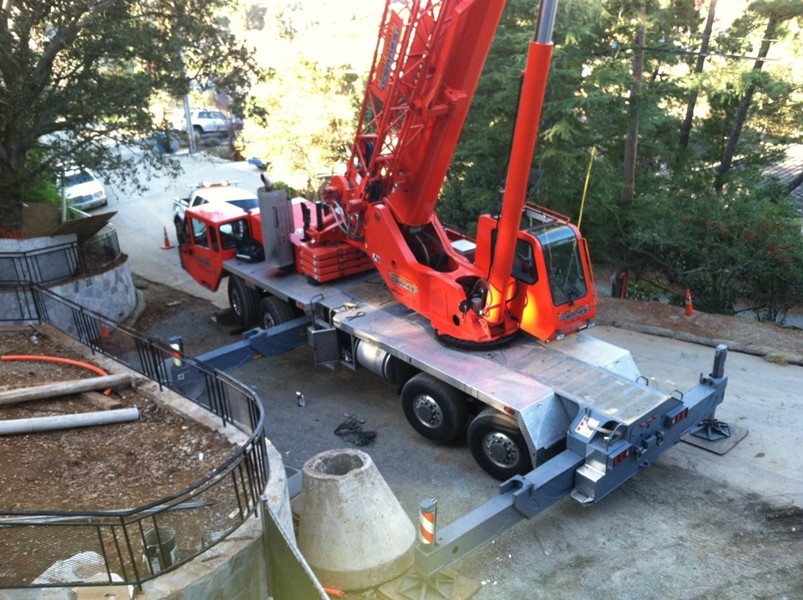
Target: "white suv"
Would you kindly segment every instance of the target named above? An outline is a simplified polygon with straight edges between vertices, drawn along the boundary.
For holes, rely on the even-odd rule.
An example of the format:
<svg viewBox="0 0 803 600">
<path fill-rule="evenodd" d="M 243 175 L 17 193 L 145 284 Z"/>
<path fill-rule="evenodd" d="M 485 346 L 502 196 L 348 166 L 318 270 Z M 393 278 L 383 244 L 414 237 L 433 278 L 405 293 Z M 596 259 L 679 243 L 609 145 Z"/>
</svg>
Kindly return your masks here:
<svg viewBox="0 0 803 600">
<path fill-rule="evenodd" d="M 193 109 L 190 111 L 193 130 L 200 134 L 211 133 L 227 133 L 231 131 L 242 127 L 241 121 L 230 116 L 219 110 L 211 109 Z M 175 115 L 173 122 L 173 126 L 177 129 L 182 131 L 186 130 L 186 120 L 183 110 Z"/>
</svg>

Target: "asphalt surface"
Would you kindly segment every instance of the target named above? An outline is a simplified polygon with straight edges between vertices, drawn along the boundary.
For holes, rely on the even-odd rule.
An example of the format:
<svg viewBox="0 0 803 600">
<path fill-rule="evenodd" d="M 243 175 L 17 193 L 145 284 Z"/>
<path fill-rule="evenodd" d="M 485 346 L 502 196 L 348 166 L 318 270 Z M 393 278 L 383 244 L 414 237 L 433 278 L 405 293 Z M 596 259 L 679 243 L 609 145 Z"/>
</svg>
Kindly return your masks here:
<svg viewBox="0 0 803 600">
<path fill-rule="evenodd" d="M 717 417 L 748 430 L 748 436 L 723 457 L 683 443 L 600 503 L 585 509 L 567 497 L 534 520 L 523 522 L 456 565 L 457 572 L 481 583 L 477 599 L 594 598 L 803 598 L 803 472 L 798 459 L 803 438 L 803 368 L 772 364 L 756 357 L 731 352 L 726 368 L 730 383 Z M 476 466 L 464 445 L 437 446 L 418 436 L 406 423 L 393 386 L 364 371 L 313 367 L 311 352 L 303 346 L 279 356 L 249 364 L 231 373 L 260 393 L 268 412 L 268 434 L 289 467 L 298 468 L 319 451 L 348 445 L 333 432 L 350 414 L 364 420 L 364 428 L 378 433 L 374 443 L 365 448 L 413 521 L 421 499 L 437 498 L 440 524 L 448 524 L 496 494 L 498 484 Z M 183 158 L 188 174 L 179 184 L 158 183 L 148 195 L 112 202 L 121 243 L 136 274 L 208 299 L 217 306 L 226 306 L 225 294 L 204 292 L 180 270 L 175 249 L 162 251 L 164 222 L 172 238 L 172 197 L 186 190 L 186 185 L 214 176 L 258 183 L 259 172 L 250 165 L 217 163 L 194 157 Z M 631 351 L 642 373 L 664 392 L 689 389 L 711 366 L 714 351 L 702 346 L 600 326 L 592 334 Z M 231 332 L 219 327 L 217 333 L 220 345 L 232 342 Z M 304 392 L 306 407 L 297 406 L 295 391 Z"/>
</svg>

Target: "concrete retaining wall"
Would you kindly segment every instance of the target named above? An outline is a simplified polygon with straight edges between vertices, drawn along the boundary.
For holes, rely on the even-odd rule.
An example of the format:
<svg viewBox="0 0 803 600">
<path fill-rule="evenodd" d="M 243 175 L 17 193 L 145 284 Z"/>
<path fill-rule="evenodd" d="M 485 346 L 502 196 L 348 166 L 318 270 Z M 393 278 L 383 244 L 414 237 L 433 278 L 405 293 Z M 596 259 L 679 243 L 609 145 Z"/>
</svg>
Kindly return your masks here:
<svg viewBox="0 0 803 600">
<path fill-rule="evenodd" d="M 105 317 L 117 322 L 123 322 L 136 307 L 136 293 L 130 268 L 127 259 L 104 271 L 72 279 L 74 266 L 70 264 L 69 253 L 56 252 L 40 256 L 34 262 L 36 266 L 32 272 L 29 261 L 12 258 L 0 261 L 0 280 L 9 282 L 17 280 L 24 281 L 28 279 L 38 283 L 55 279 L 71 280 L 65 283 L 58 283 L 47 285 L 51 291 L 91 311 L 102 312 Z M 0 253 L 20 253 L 33 252 L 73 242 L 76 235 L 66 235 L 24 240 L 12 240 L 0 239 Z M 15 300 L 15 293 L 0 293 L 0 320 L 9 320 L 19 316 L 19 309 Z M 49 314 L 50 319 L 59 326 L 72 327 L 72 314 Z"/>
<path fill-rule="evenodd" d="M 74 257 L 75 248 L 70 252 L 68 246 L 76 242 L 76 234 L 43 237 L 19 240 L 11 239 L 0 239 L 0 254 L 8 254 L 0 259 L 0 281 L 9 282 L 18 281 L 31 281 L 36 282 L 62 280 L 73 276 L 77 267 Z M 60 251 L 48 252 L 48 249 L 55 248 L 59 246 L 64 248 Z"/>
<path fill-rule="evenodd" d="M 73 280 L 68 283 L 54 286 L 50 288 L 54 293 L 74 302 L 93 312 L 101 312 L 106 317 L 117 322 L 124 321 L 131 313 L 136 305 L 136 293 L 129 264 L 127 260 L 121 264 L 104 272 Z"/>
</svg>

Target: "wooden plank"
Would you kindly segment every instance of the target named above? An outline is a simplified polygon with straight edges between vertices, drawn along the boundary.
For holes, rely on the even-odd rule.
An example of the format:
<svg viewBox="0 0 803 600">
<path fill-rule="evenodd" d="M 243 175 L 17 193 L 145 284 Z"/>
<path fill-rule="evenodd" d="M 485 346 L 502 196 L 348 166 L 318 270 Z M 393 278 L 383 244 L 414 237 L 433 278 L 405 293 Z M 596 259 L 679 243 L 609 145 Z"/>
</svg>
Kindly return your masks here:
<svg viewBox="0 0 803 600">
<path fill-rule="evenodd" d="M 101 393 L 94 391 L 89 391 L 87 392 L 83 392 L 79 395 L 82 399 L 87 401 L 97 408 L 104 410 L 109 410 L 119 408 L 122 406 L 122 402 L 118 399 L 109 397 Z"/>
</svg>

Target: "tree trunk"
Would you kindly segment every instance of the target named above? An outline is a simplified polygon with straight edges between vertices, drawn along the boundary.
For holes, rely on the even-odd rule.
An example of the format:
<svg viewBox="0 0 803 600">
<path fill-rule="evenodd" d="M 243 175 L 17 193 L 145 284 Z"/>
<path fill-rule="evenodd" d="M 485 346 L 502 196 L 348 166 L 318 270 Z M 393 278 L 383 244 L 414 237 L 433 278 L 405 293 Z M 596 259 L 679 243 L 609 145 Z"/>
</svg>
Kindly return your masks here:
<svg viewBox="0 0 803 600">
<path fill-rule="evenodd" d="M 20 176 L 12 168 L 7 159 L 0 163 L 0 238 L 20 238 L 22 233 L 22 212 L 21 187 L 19 183 Z M 4 152 L 6 158 L 8 154 Z"/>
<path fill-rule="evenodd" d="M 715 189 L 722 190 L 726 174 L 730 170 L 739 140 L 756 88 L 755 84 L 751 83 L 747 89 L 738 107 L 731 132 L 715 179 Z M 780 22 L 780 17 L 771 13 L 763 38 L 758 57 L 753 67 L 754 73 L 761 70 L 775 34 L 777 26 Z"/>
<path fill-rule="evenodd" d="M 634 59 L 632 79 L 629 98 L 630 114 L 630 123 L 625 144 L 624 167 L 622 193 L 622 200 L 625 205 L 633 205 L 635 193 L 635 180 L 637 156 L 639 122 L 640 116 L 639 97 L 641 90 L 644 59 L 645 30 L 644 25 L 644 19 L 646 12 L 645 6 L 641 6 L 639 10 L 641 21 L 637 34 L 636 44 L 637 50 Z"/>
<path fill-rule="evenodd" d="M 708 51 L 710 38 L 715 18 L 717 0 L 710 0 L 709 10 L 701 41 L 700 52 L 695 65 L 694 74 L 698 75 L 703 72 L 706 56 Z M 681 131 L 679 146 L 681 150 L 685 150 L 688 146 L 698 92 L 694 89 L 689 97 L 685 119 Z"/>
</svg>

